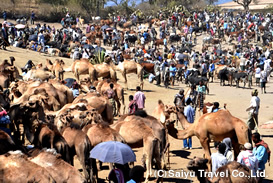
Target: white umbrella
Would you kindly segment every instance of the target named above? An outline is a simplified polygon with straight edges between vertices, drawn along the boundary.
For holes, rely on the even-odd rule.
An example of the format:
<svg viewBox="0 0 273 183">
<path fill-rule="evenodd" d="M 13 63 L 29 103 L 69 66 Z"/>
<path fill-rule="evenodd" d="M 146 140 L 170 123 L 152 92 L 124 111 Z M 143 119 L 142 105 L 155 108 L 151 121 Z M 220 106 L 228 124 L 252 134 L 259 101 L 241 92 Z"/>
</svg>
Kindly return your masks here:
<svg viewBox="0 0 273 183">
<path fill-rule="evenodd" d="M 21 24 L 17 24 L 15 27 L 15 28 L 20 29 L 26 28 L 25 27 L 25 25 Z"/>
</svg>

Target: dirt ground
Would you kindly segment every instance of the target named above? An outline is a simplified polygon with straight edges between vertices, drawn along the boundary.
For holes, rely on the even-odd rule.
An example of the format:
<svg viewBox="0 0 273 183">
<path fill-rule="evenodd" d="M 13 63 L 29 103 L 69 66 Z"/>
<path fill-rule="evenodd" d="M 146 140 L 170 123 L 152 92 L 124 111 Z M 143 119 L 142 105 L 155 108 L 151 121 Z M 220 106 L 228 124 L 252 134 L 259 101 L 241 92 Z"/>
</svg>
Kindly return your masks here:
<svg viewBox="0 0 273 183">
<path fill-rule="evenodd" d="M 221 108 L 225 102 L 227 104 L 227 108 L 231 113 L 233 115 L 244 121 L 247 121 L 248 113 L 244 110 L 250 105 L 251 93 L 251 89 L 238 88 L 227 86 L 220 86 L 219 81 L 215 79 L 214 83 L 209 83 L 210 94 L 206 96 L 206 102 L 213 102 L 218 101 Z M 186 168 L 189 161 L 195 156 L 202 157 L 203 151 L 201 146 L 197 137 L 193 137 L 193 150 L 182 150 L 183 140 L 177 140 L 169 136 L 170 146 L 170 163 L 171 170 L 189 172 Z M 151 114 L 157 104 L 157 102 L 160 98 L 165 104 L 173 104 L 174 95 L 175 95 L 181 87 L 186 90 L 189 88 L 185 84 L 177 83 L 172 88 L 166 89 L 162 86 L 158 86 L 151 84 L 146 80 L 144 83 L 144 92 L 147 99 L 145 108 L 148 113 Z M 9 59 L 10 56 L 14 56 L 16 60 L 15 65 L 19 68 L 23 67 L 28 60 L 32 60 L 35 64 L 40 63 L 45 63 L 46 57 L 54 61 L 55 57 L 53 58 L 47 55 L 24 49 L 9 47 L 6 51 L 0 50 L 0 59 L 1 63 L 5 59 Z M 259 94 L 261 105 L 259 115 L 259 124 L 262 124 L 273 119 L 273 112 L 272 114 L 273 102 L 272 98 L 273 90 L 273 85 L 271 81 L 267 84 L 267 94 Z M 129 90 L 125 92 L 126 106 L 128 106 L 128 96 L 135 93 L 134 88 L 139 84 L 136 75 L 130 74 L 128 80 Z M 260 129 L 260 134 L 261 132 L 264 141 L 268 143 L 272 151 L 273 147 L 273 129 Z M 183 177 L 177 178 L 164 178 L 164 182 L 198 182 L 196 178 L 187 178 Z M 105 165 L 99 173 L 100 182 L 106 182 L 105 179 L 108 175 L 109 171 L 108 166 Z M 266 164 L 266 178 L 264 182 L 273 182 L 273 169 Z M 141 164 L 142 148 L 134 149 L 138 161 L 134 164 Z M 61 58 L 64 60 L 67 68 L 72 63 L 72 59 Z M 124 80 L 118 72 L 119 83 L 124 86 Z M 72 73 L 65 73 L 65 78 L 69 77 L 73 77 Z M 202 39 L 198 39 L 199 44 L 196 49 L 199 51 Z M 79 164 L 75 163 L 77 168 L 81 168 Z M 212 147 L 212 152 L 216 152 L 215 151 Z M 179 125 L 178 129 L 182 129 Z M 254 86 L 253 88 L 259 88 Z M 154 182 L 154 179 L 150 180 Z"/>
</svg>

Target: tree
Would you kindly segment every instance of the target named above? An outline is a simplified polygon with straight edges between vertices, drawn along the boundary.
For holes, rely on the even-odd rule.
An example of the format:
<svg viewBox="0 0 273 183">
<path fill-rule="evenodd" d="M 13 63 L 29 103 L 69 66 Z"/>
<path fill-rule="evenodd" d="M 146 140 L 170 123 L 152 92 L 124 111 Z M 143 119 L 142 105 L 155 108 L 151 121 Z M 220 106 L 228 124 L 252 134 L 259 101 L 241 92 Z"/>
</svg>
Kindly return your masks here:
<svg viewBox="0 0 273 183">
<path fill-rule="evenodd" d="M 217 0 L 207 0 L 207 1 L 209 5 L 213 5 L 215 3 L 219 1 Z"/>
<path fill-rule="evenodd" d="M 232 0 L 238 4 L 243 6 L 245 11 L 248 11 L 249 10 L 249 6 L 251 3 L 253 1 L 255 4 L 259 2 L 257 1 L 259 0 Z"/>
</svg>

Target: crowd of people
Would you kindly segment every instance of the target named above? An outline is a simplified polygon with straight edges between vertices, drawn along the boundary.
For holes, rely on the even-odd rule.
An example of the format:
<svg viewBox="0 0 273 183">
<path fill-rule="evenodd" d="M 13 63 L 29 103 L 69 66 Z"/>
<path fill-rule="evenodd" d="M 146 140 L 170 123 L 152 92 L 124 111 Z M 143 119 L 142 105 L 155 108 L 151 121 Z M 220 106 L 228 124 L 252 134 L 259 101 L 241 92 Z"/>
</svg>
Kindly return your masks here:
<svg viewBox="0 0 273 183">
<path fill-rule="evenodd" d="M 62 28 L 57 30 L 54 26 L 34 24 L 35 14 L 32 10 L 31 17 L 31 26 L 26 25 L 23 29 L 8 25 L 6 12 L 3 13 L 4 22 L 0 26 L 0 46 L 5 50 L 7 46 L 11 45 L 43 52 L 52 47 L 60 49 L 63 56 L 69 53 L 74 60 L 85 58 L 90 59 L 93 54 L 92 50 L 100 44 L 91 43 L 89 35 L 93 33 L 102 33 L 102 39 L 104 46 L 111 46 L 112 50 L 106 50 L 108 56 L 110 56 L 115 64 L 123 63 L 125 54 L 133 54 L 134 60 L 140 62 L 154 63 L 154 71 L 148 75 L 151 84 L 155 79 L 158 86 L 163 81 L 165 87 L 174 86 L 177 79 L 181 77 L 187 82 L 194 69 L 200 71 L 199 76 L 207 78 L 212 82 L 216 66 L 220 64 L 235 68 L 236 72 L 243 72 L 247 73 L 248 80 L 251 84 L 254 76 L 256 83 L 260 83 L 261 93 L 266 93 L 266 84 L 269 80 L 272 69 L 273 25 L 273 14 L 252 13 L 248 12 L 235 14 L 231 12 L 222 13 L 218 11 L 209 13 L 205 11 L 193 12 L 189 17 L 182 13 L 175 12 L 167 18 L 159 11 L 158 18 L 160 22 L 157 33 L 155 25 L 151 23 L 148 27 L 138 24 L 136 15 L 131 16 L 136 31 L 127 31 L 123 32 L 116 27 L 119 22 L 126 23 L 126 17 L 113 17 L 114 27 L 109 27 L 105 25 L 98 27 L 94 24 L 87 24 L 86 31 L 64 20 L 71 17 L 68 12 L 65 18 L 61 20 Z M 231 139 L 225 138 L 222 143 L 216 144 L 218 152 L 212 154 L 212 172 L 231 161 L 237 161 L 252 170 L 254 176 L 265 169 L 265 165 L 270 159 L 270 151 L 268 146 L 261 138 L 260 134 L 256 132 L 252 134 L 253 147 L 251 143 L 244 144 L 244 148 L 236 159 L 232 156 Z M 203 110 L 207 87 L 201 80 L 198 84 L 192 84 L 187 99 L 182 88 L 173 100 L 177 111 L 183 109 L 183 113 L 190 124 L 194 122 L 196 109 Z M 260 101 L 257 89 L 252 92 L 251 102 L 248 109 L 249 117 L 247 124 L 250 130 L 257 130 Z M 137 111 L 145 109 L 145 103 L 146 97 L 138 85 L 135 95 L 129 95 L 128 113 L 133 114 Z M 131 181 L 128 177 L 124 179 L 130 183 L 143 181 L 144 167 L 135 167 L 130 172 Z M 109 89 L 104 92 L 116 112 L 114 85 L 110 84 Z M 202 52 L 196 51 L 193 47 L 197 45 L 197 36 L 207 34 L 204 39 Z M 221 43 L 226 34 L 226 43 L 230 44 L 235 36 L 235 50 L 224 49 Z M 192 138 L 183 140 L 184 149 L 192 149 Z M 0 119 L 7 121 L 0 124 L 8 124 L 7 114 L 5 110 L 1 108 Z M 72 89 L 74 98 L 79 95 L 78 85 L 74 82 Z M 210 51 L 205 44 L 217 39 L 218 43 L 213 45 Z M 219 102 L 214 102 L 212 112 L 217 112 L 220 108 Z M 163 49 L 156 43 L 160 38 L 162 41 Z M 109 174 L 109 178 L 118 183 L 118 176 L 113 178 Z M 120 174 L 116 167 L 115 175 Z M 140 42 L 138 46 L 134 46 L 136 41 Z M 239 67 L 234 61 L 239 60 Z M 77 25 L 79 21 L 77 17 L 76 21 Z M 259 181 L 263 181 L 260 176 Z"/>
</svg>

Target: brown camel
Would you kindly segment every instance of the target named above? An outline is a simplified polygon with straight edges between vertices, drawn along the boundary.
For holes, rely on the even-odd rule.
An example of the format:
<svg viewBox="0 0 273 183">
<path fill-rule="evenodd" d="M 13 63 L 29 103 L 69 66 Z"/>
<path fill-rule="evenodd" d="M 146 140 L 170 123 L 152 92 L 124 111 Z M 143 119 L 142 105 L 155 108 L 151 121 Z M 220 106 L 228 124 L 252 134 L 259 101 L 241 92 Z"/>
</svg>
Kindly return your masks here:
<svg viewBox="0 0 273 183">
<path fill-rule="evenodd" d="M 108 124 L 104 122 L 102 122 L 95 124 L 91 124 L 86 126 L 81 130 L 86 133 L 89 138 L 92 147 L 93 147 L 102 142 L 110 141 L 114 141 L 125 142 L 124 138 L 119 134 L 119 132 L 114 129 L 111 128 Z"/>
<path fill-rule="evenodd" d="M 94 66 L 87 60 L 89 59 L 80 59 L 82 60 L 77 60 L 73 62 L 71 66 L 68 68 L 64 69 L 65 72 L 73 72 L 77 80 L 80 81 L 80 75 L 89 74 L 90 79 L 92 82 L 96 80 L 96 74 Z"/>
<path fill-rule="evenodd" d="M 143 91 L 143 84 L 144 86 L 143 79 L 143 68 L 140 64 L 136 63 L 133 61 L 129 61 L 125 60 L 125 61 L 119 63 L 119 65 L 115 68 L 121 72 L 123 77 L 124 77 L 126 86 L 128 90 L 127 79 L 126 74 L 134 73 L 137 74 L 138 78 L 140 79 L 139 82 L 140 80 L 140 85 Z"/>
<path fill-rule="evenodd" d="M 209 144 L 211 140 L 218 141 L 222 141 L 224 138 L 229 137 L 232 139 L 233 148 L 234 150 L 235 158 L 237 157 L 240 151 L 239 147 L 240 143 L 242 145 L 249 141 L 248 134 L 248 128 L 246 124 L 241 120 L 231 115 L 229 111 L 224 109 L 222 109 L 217 112 L 213 113 L 208 113 L 203 115 L 193 123 L 189 123 L 181 112 L 177 112 L 178 118 L 182 126 L 186 130 L 178 130 L 174 128 L 174 124 L 172 123 L 167 124 L 169 134 L 173 137 L 177 139 L 183 139 L 188 138 L 192 136 L 196 136 L 198 137 L 203 148 L 205 152 L 205 158 L 208 158 L 210 161 L 210 155 L 211 153 L 210 149 Z"/>
<path fill-rule="evenodd" d="M 114 98 L 117 104 L 117 115 L 119 115 L 121 114 L 120 109 L 122 104 L 123 106 L 123 115 L 125 112 L 125 108 L 126 108 L 124 100 L 124 90 L 122 86 L 116 82 L 111 82 L 111 80 L 107 79 L 109 80 L 104 80 L 98 83 L 98 84 L 96 88 L 98 92 L 102 95 L 104 94 L 106 90 L 110 88 L 110 83 L 112 83 L 114 84 L 115 98 Z"/>
<path fill-rule="evenodd" d="M 94 66 L 96 73 L 96 78 L 101 78 L 99 77 L 106 78 L 110 78 L 115 81 L 117 81 L 116 71 L 114 69 L 111 65 L 106 63 L 101 63 L 103 64 L 98 64 L 94 65 Z"/>
<path fill-rule="evenodd" d="M 78 125 L 71 124 L 69 127 L 64 128 L 63 132 L 62 133 L 63 136 L 67 142 L 70 148 L 70 156 L 72 164 L 73 166 L 73 160 L 74 155 L 78 155 L 77 156 L 83 169 L 83 171 L 86 180 L 91 180 L 92 177 L 92 179 L 94 178 L 89 175 L 89 171 L 92 174 L 90 171 L 92 171 L 91 168 L 95 168 L 96 169 L 94 166 L 90 167 L 91 164 L 90 163 L 89 155 L 91 150 L 91 143 L 87 135 L 82 131 Z"/>
<path fill-rule="evenodd" d="M 26 155 L 25 155 L 20 151 L 11 151 L 3 155 L 0 155 L 0 166 L 1 178 L 1 182 L 11 183 L 12 182 L 30 182 L 49 183 L 54 183 L 55 181 L 48 171 L 44 168 L 28 160 Z"/>
<path fill-rule="evenodd" d="M 92 107 L 96 109 L 97 109 L 98 113 L 102 115 L 103 120 L 111 124 L 112 122 L 113 124 L 113 108 L 112 103 L 111 105 L 109 101 L 107 98 L 100 96 L 99 96 L 95 93 L 87 93 L 86 95 L 82 94 L 77 97 L 73 102 L 73 104 L 80 103 L 82 103 L 82 101 L 87 101 L 88 104 Z"/>
<path fill-rule="evenodd" d="M 64 78 L 64 72 L 63 68 L 65 64 L 63 60 L 56 59 L 53 65 L 52 71 L 55 77 L 56 77 L 60 80 L 63 80 Z"/>
<path fill-rule="evenodd" d="M 142 158 L 143 163 L 146 162 L 147 169 L 146 178 L 145 182 L 148 182 L 149 177 L 152 176 L 152 161 L 154 157 L 156 161 L 157 168 L 161 169 L 160 154 L 160 143 L 159 139 L 155 136 L 152 129 L 142 121 L 144 119 L 135 117 L 134 118 L 128 121 L 120 121 L 110 126 L 112 128 L 119 132 L 121 136 L 125 139 L 126 143 L 132 148 L 136 148 L 143 147 L 143 160 Z"/>
<path fill-rule="evenodd" d="M 56 149 L 44 149 L 40 151 L 35 150 L 32 152 L 32 156 L 33 157 L 29 158 L 30 162 L 34 163 L 45 169 L 54 179 L 56 182 L 79 183 L 85 183 L 86 181 L 85 179 L 77 169 L 60 158 L 60 155 L 54 150 Z M 34 173 L 37 174 L 37 172 Z"/>
<path fill-rule="evenodd" d="M 207 168 L 208 170 L 207 164 L 208 160 L 206 159 L 200 158 L 196 158 L 196 157 L 188 163 L 187 169 L 190 170 L 194 171 L 200 183 L 214 183 L 218 182 L 225 183 L 257 183 L 257 181 L 255 177 L 251 177 L 251 172 L 249 168 L 235 161 L 230 162 L 227 164 L 217 169 L 214 175 L 219 175 L 212 178 L 208 178 L 208 177 L 212 177 L 213 173 L 211 172 L 206 172 Z M 235 176 L 242 174 L 242 172 L 244 176 Z M 204 176 L 205 172 L 207 173 L 206 176 Z"/>
</svg>

